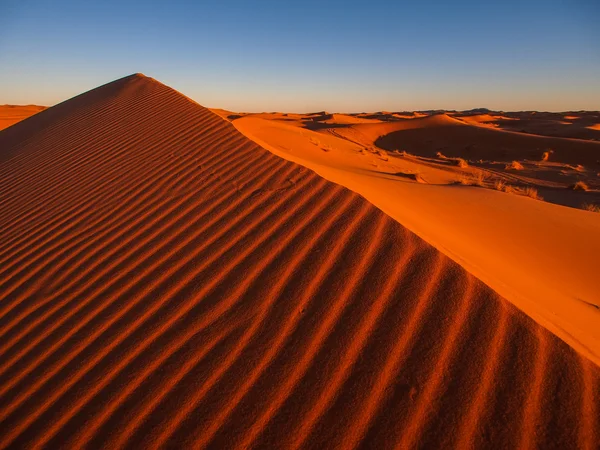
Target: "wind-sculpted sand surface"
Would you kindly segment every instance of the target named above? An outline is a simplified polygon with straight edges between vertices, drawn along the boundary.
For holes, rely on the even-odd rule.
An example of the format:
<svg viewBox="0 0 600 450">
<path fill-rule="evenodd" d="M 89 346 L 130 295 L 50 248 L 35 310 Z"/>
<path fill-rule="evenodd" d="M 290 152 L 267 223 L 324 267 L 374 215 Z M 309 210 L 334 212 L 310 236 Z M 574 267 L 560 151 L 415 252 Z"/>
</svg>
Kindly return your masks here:
<svg viewBox="0 0 600 450">
<path fill-rule="evenodd" d="M 258 147 L 223 119 L 155 80 L 136 74 L 101 87 L 49 109 L 0 132 L 0 448 L 392 448 L 596 448 L 599 437 L 600 374 L 598 368 L 448 258 L 354 192 Z"/>
</svg>

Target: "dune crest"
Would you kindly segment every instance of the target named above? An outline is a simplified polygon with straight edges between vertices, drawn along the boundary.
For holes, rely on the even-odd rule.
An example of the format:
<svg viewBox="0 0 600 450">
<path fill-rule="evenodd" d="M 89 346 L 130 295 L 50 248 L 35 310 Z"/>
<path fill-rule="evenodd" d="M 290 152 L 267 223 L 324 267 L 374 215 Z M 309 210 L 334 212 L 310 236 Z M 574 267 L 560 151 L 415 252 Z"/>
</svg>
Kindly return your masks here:
<svg viewBox="0 0 600 450">
<path fill-rule="evenodd" d="M 455 263 L 360 196 L 256 145 L 222 118 L 155 80 L 134 74 L 58 104 L 0 133 L 0 448 L 164 447 L 179 448 L 353 448 L 357 446 L 496 447 L 593 448 L 599 439 L 600 370 Z"/>
<path fill-rule="evenodd" d="M 457 167 L 464 157 L 480 158 L 484 155 L 501 156 L 509 148 L 509 157 L 523 158 L 523 153 L 541 158 L 544 145 L 552 145 L 552 160 L 591 164 L 600 147 L 599 143 L 533 136 L 473 127 L 445 114 L 404 121 L 375 124 L 359 124 L 322 130 L 318 133 L 294 126 L 250 116 L 234 120 L 236 128 L 276 154 L 312 169 L 329 180 L 355 191 L 456 261 L 527 314 L 587 357 L 600 364 L 600 278 L 596 275 L 600 262 L 600 215 L 534 200 L 526 196 L 508 195 L 498 190 L 456 185 L 457 170 L 467 174 L 474 169 Z M 438 153 L 437 161 L 451 164 L 454 168 L 427 162 Z M 465 149 L 464 143 L 472 137 L 477 144 Z M 411 177 L 416 180 L 418 176 L 419 183 L 401 182 Z M 509 173 L 505 179 L 519 180 L 517 176 Z M 445 145 L 442 155 L 436 143 Z M 399 151 L 404 149 L 411 153 L 405 157 Z M 528 146 L 540 141 L 537 148 Z M 421 160 L 409 155 L 422 155 Z M 325 146 L 328 152 L 317 150 Z M 321 142 L 325 145 L 310 145 Z"/>
</svg>

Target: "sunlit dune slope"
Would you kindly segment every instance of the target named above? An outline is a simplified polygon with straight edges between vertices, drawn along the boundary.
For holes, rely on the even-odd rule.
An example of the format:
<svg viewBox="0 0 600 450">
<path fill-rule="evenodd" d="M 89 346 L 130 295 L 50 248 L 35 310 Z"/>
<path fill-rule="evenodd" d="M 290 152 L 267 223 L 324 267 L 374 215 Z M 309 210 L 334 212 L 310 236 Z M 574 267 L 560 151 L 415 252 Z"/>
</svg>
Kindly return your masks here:
<svg viewBox="0 0 600 450">
<path fill-rule="evenodd" d="M 143 75 L 132 75 L 55 106 L 0 133 L 0 448 L 205 448 L 280 448 L 427 447 L 497 447 L 592 448 L 598 443 L 600 379 L 598 368 L 508 303 L 460 267 L 358 195 L 255 145 L 226 121 L 173 90 Z"/>
<path fill-rule="evenodd" d="M 408 121 L 373 124 L 358 124 L 338 126 L 318 130 L 364 146 L 395 152 L 406 152 L 426 159 L 434 157 L 436 164 L 449 164 L 451 158 L 463 158 L 472 166 L 481 168 L 484 175 L 508 183 L 519 185 L 531 185 L 543 190 L 543 197 L 554 203 L 577 207 L 586 202 L 599 202 L 600 186 L 600 142 L 552 137 L 537 136 L 466 124 L 463 118 L 457 119 L 446 114 L 439 114 L 430 117 Z M 595 194 L 581 197 L 564 192 L 565 189 L 578 181 L 585 182 Z M 517 172 L 509 167 L 515 161 L 519 162 L 521 171 Z"/>
<path fill-rule="evenodd" d="M 504 116 L 500 114 L 473 114 L 472 115 L 460 116 L 458 119 L 468 124 L 481 125 L 497 126 L 496 122 L 502 121 L 519 120 L 514 118 Z"/>
<path fill-rule="evenodd" d="M 474 128 L 443 115 L 425 119 L 414 119 L 401 124 L 387 123 L 329 129 L 327 133 L 320 133 L 271 121 L 251 117 L 234 120 L 234 125 L 245 134 L 277 154 L 314 170 L 326 178 L 361 194 L 371 202 L 463 266 L 541 324 L 594 361 L 600 362 L 600 279 L 597 274 L 600 263 L 600 214 L 559 206 L 493 190 L 448 183 L 453 173 L 420 164 L 415 160 L 374 148 L 374 140 L 398 126 L 423 133 L 418 143 L 425 141 L 424 134 L 431 140 L 442 139 L 435 133 L 444 128 Z M 502 135 L 507 133 L 482 129 L 481 131 Z M 420 121 L 424 128 L 417 128 Z"/>
<path fill-rule="evenodd" d="M 28 105 L 0 105 L 0 130 L 4 129 L 39 112 L 45 110 L 46 106 Z"/>
</svg>

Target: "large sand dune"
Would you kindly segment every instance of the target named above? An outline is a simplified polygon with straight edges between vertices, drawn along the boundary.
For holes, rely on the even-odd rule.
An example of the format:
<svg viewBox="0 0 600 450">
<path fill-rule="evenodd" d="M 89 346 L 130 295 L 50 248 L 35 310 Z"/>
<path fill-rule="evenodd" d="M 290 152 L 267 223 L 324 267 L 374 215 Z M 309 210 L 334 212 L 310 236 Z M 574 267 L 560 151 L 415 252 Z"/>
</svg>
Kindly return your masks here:
<svg viewBox="0 0 600 450">
<path fill-rule="evenodd" d="M 598 368 L 460 267 L 357 194 L 324 179 L 308 169 L 271 154 L 243 136 L 231 124 L 173 90 L 143 75 L 132 75 L 60 104 L 0 132 L 0 448 L 163 447 L 198 448 L 341 448 L 366 447 L 595 448 L 600 435 L 600 374 Z"/>
<path fill-rule="evenodd" d="M 274 120 L 251 117 L 244 117 L 233 122 L 237 128 L 260 144 L 281 156 L 315 170 L 319 174 L 360 194 L 456 261 L 523 311 L 585 355 L 600 363 L 600 279 L 597 274 L 600 263 L 600 214 L 561 206 L 499 191 L 458 183 L 458 176 L 467 177 L 482 171 L 477 167 L 460 168 L 448 158 L 424 158 L 385 151 L 375 146 L 378 137 L 396 133 L 398 128 L 419 132 L 419 142 L 435 141 L 448 128 L 464 130 L 463 136 L 472 136 L 473 128 L 444 115 L 402 122 L 323 129 L 319 132 Z M 484 129 L 474 129 L 494 135 L 510 135 L 516 143 L 531 136 Z M 579 198 L 578 192 L 560 186 L 544 192 Z M 585 147 L 580 156 L 588 157 L 592 150 L 600 151 L 600 143 L 582 142 L 593 147 Z M 504 170 L 503 176 L 520 179 L 512 170 Z M 597 196 L 597 192 L 582 192 L 587 198 Z M 486 133 L 484 143 L 493 141 Z"/>
</svg>

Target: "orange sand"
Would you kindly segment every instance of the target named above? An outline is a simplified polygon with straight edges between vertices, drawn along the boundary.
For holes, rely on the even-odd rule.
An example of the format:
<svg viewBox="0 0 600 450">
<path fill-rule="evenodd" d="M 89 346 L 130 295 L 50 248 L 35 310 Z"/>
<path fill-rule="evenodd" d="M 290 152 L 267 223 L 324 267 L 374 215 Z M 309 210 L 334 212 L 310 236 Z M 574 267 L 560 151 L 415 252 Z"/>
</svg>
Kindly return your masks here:
<svg viewBox="0 0 600 450">
<path fill-rule="evenodd" d="M 447 257 L 355 193 L 257 146 L 223 119 L 162 84 L 138 74 L 114 82 L 57 105 L 0 133 L 0 281 L 0 448 L 148 448 L 296 448 L 415 447 L 434 448 L 595 447 L 599 436 L 600 370 Z M 338 149 L 322 150 L 335 136 L 306 135 L 309 144 L 325 155 Z"/>
<path fill-rule="evenodd" d="M 596 111 L 580 112 L 570 114 L 542 112 L 515 112 L 480 114 L 458 113 L 453 116 L 459 120 L 473 125 L 496 128 L 512 131 L 538 135 L 593 140 L 600 140 L 600 130 L 592 126 L 600 120 L 600 112 Z"/>
<path fill-rule="evenodd" d="M 501 115 L 479 114 L 474 115 L 462 116 L 458 118 L 468 124 L 475 125 L 488 126 L 497 127 L 500 125 L 495 122 L 501 121 L 510 120 L 519 120 L 514 118 L 506 117 Z"/>
<path fill-rule="evenodd" d="M 376 144 L 384 148 L 392 148 L 397 144 L 425 155 L 434 154 L 436 142 L 446 142 L 449 156 L 464 156 L 459 142 L 477 142 L 472 151 L 499 157 L 504 148 L 511 152 L 530 152 L 532 140 L 550 141 L 556 150 L 552 157 L 588 161 L 600 152 L 600 144 L 538 137 L 471 127 L 445 115 L 402 122 L 329 129 L 330 133 L 319 133 L 277 122 L 247 117 L 233 121 L 236 128 L 276 154 L 315 170 L 319 174 L 358 193 L 463 266 L 553 333 L 596 362 L 600 363 L 600 278 L 596 275 L 600 262 L 600 214 L 567 208 L 516 195 L 510 195 L 490 189 L 462 186 L 452 183 L 458 169 L 424 164 L 417 158 L 402 158 L 396 154 L 374 149 Z"/>
<path fill-rule="evenodd" d="M 39 112 L 44 110 L 47 107 L 32 105 L 21 106 L 15 105 L 0 105 L 0 131 Z"/>
</svg>

